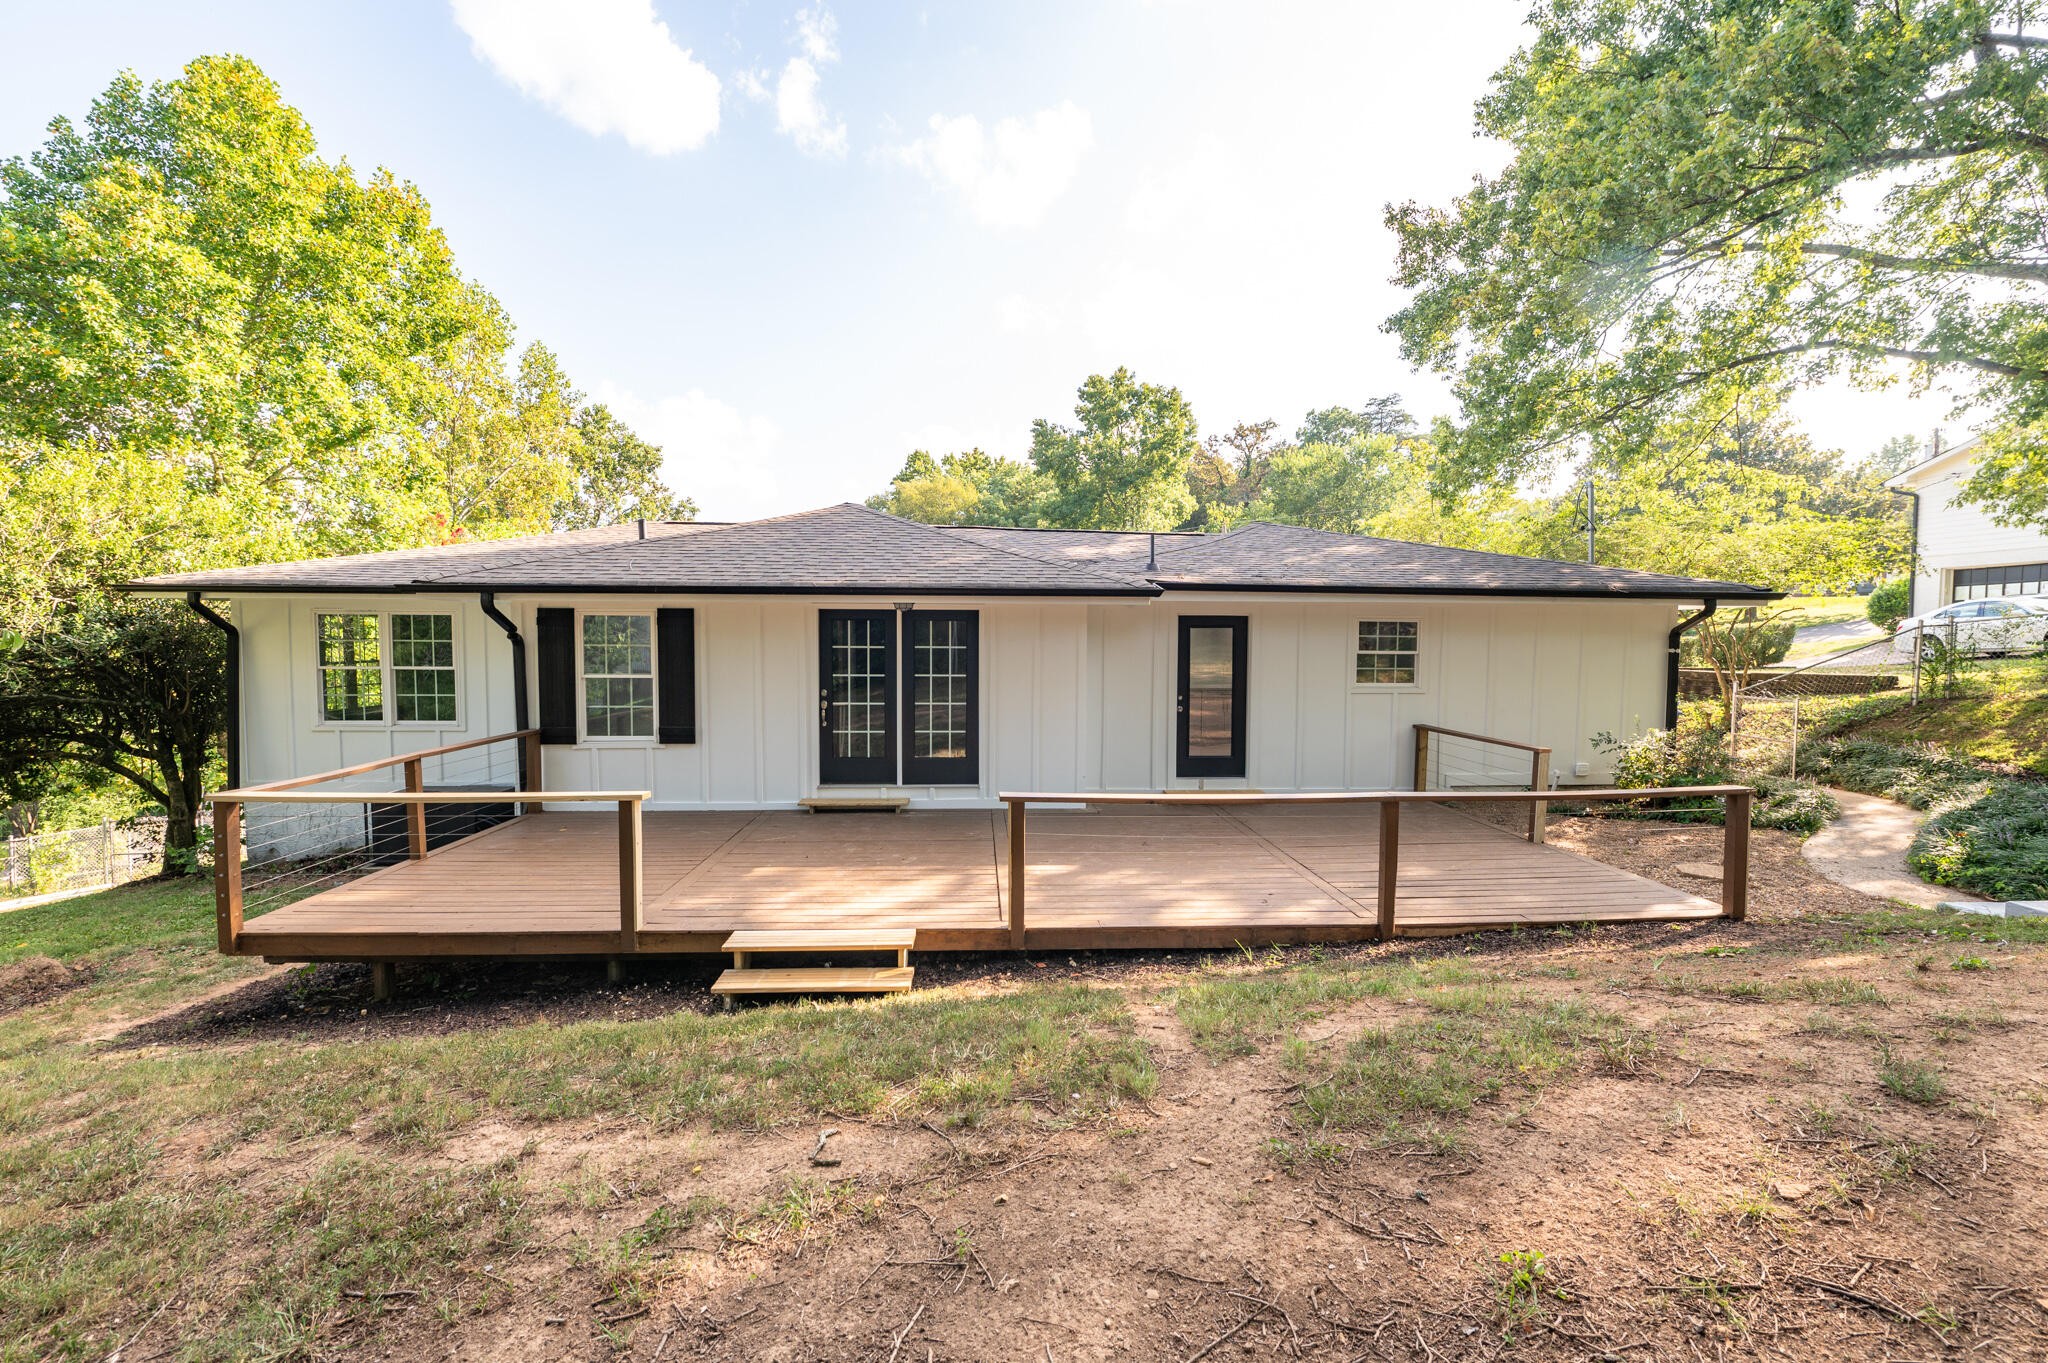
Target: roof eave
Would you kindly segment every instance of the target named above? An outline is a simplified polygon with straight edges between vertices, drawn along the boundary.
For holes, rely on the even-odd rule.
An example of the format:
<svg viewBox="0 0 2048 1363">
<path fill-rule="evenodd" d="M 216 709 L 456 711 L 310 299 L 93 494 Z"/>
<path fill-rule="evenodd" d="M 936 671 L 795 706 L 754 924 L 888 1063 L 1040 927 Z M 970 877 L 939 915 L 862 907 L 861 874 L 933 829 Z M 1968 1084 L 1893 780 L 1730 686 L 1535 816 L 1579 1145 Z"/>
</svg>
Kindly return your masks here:
<svg viewBox="0 0 2048 1363">
<path fill-rule="evenodd" d="M 1154 579 L 1164 591 L 1252 592 L 1395 596 L 1548 597 L 1597 600 L 1655 600 L 1686 601 L 1711 599 L 1720 600 L 1774 601 L 1786 597 L 1786 592 L 1759 588 L 1705 584 L 1690 588 L 1621 589 L 1546 587 L 1490 587 L 1415 585 L 1325 585 L 1261 582 L 1216 582 Z"/>
</svg>

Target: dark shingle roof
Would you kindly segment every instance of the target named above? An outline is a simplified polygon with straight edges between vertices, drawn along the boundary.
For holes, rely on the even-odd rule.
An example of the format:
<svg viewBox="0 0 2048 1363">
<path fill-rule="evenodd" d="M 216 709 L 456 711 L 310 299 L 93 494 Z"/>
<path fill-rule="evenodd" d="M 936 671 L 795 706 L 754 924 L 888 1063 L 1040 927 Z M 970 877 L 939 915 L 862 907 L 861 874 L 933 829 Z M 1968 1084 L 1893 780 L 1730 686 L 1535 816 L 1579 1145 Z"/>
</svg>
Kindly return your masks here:
<svg viewBox="0 0 2048 1363">
<path fill-rule="evenodd" d="M 893 591 L 957 594 L 1152 594 L 1144 579 L 977 541 L 856 504 L 844 503 L 820 510 L 727 526 L 697 535 L 635 541 L 539 562 L 510 564 L 481 571 L 459 570 L 435 579 L 449 586 L 482 588 L 730 591 L 734 592 Z"/>
<path fill-rule="evenodd" d="M 418 548 L 152 576 L 124 584 L 128 590 L 315 591 L 416 591 L 424 580 L 457 572 L 471 572 L 636 540 L 641 530 L 636 523 Z M 714 523 L 649 521 L 644 530 L 649 537 L 697 533 L 719 527 Z"/>
<path fill-rule="evenodd" d="M 1163 590 L 1307 591 L 1367 594 L 1523 595 L 1615 598 L 1767 600 L 1782 594 L 1749 585 L 1411 543 L 1256 522 L 1222 535 L 928 526 L 850 503 L 814 511 L 733 525 L 649 523 L 644 540 L 633 525 L 561 534 L 142 579 L 129 587 L 157 591 L 497 591 L 823 593 L 958 595 L 1151 595 Z"/>
<path fill-rule="evenodd" d="M 1264 522 L 1252 522 L 1221 535 L 1159 534 L 1156 538 L 1156 569 L 1146 568 L 1152 537 L 1142 533 L 1073 531 L 1046 532 L 983 528 L 964 531 L 990 543 L 1040 545 L 1043 552 L 1069 554 L 1112 570 L 1139 574 L 1167 589 L 1317 591 L 1358 593 L 1567 595 L 1696 599 L 1702 597 L 1773 599 L 1782 593 L 1743 584 L 1345 534 Z"/>
</svg>

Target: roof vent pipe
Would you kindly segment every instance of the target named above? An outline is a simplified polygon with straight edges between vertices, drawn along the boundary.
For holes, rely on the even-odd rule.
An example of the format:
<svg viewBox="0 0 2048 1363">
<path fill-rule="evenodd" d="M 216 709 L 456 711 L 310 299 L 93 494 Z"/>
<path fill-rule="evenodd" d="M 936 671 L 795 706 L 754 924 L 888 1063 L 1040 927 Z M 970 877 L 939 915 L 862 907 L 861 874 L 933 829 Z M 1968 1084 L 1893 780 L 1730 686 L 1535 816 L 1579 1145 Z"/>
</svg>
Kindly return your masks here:
<svg viewBox="0 0 2048 1363">
<path fill-rule="evenodd" d="M 637 533 L 637 538 L 641 540 L 646 540 L 646 521 L 645 517 L 640 517 L 636 519 Z"/>
<path fill-rule="evenodd" d="M 1148 562 L 1145 569 L 1149 572 L 1157 571 L 1158 567 L 1156 556 L 1156 532 L 1149 532 L 1148 537 Z"/>
</svg>

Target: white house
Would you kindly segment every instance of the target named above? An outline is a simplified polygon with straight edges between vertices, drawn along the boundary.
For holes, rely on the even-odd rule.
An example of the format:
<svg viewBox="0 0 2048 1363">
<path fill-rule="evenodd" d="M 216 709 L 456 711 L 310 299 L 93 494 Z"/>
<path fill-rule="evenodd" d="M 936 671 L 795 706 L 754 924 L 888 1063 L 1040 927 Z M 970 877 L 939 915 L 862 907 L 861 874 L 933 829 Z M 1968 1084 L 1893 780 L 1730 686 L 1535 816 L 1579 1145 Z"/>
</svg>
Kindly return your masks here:
<svg viewBox="0 0 2048 1363">
<path fill-rule="evenodd" d="M 1702 610 L 1775 598 L 1763 588 L 1256 524 L 1218 535 L 929 527 L 850 504 L 742 524 L 649 523 L 520 539 L 146 578 L 131 589 L 229 603 L 240 677 L 233 784 L 290 778 L 531 726 L 540 729 L 542 766 L 527 789 L 646 789 L 651 810 L 775 809 L 832 796 L 905 798 L 912 806 L 993 807 L 1004 789 L 1134 792 L 1201 788 L 1295 792 L 1399 788 L 1412 780 L 1418 722 L 1548 747 L 1557 784 L 1602 782 L 1610 772 L 1596 739 L 1671 723 L 1679 628 Z"/>
<path fill-rule="evenodd" d="M 1988 597 L 2048 594 L 2048 530 L 1999 526 L 1982 508 L 1958 503 L 1955 495 L 1974 470 L 1979 441 L 1971 440 L 1936 454 L 1890 479 L 1886 485 L 1912 495 L 1915 544 L 1910 615 L 1922 614 L 1954 601 Z"/>
</svg>

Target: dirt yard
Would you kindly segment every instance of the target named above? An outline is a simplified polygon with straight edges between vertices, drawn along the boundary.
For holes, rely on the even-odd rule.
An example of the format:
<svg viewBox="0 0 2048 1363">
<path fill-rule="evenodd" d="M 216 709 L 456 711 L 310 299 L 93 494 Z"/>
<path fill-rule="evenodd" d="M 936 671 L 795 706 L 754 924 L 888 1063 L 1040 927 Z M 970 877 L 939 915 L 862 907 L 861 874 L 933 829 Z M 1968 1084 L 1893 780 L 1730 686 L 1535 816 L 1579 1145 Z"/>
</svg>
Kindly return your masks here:
<svg viewBox="0 0 2048 1363">
<path fill-rule="evenodd" d="M 1759 833 L 1750 921 L 1504 934 L 1343 949 L 921 962 L 919 990 L 947 1008 L 906 1038 L 886 1026 L 910 1001 L 704 1012 L 701 968 L 664 969 L 614 992 L 585 966 L 473 967 L 408 978 L 395 1005 L 373 1008 L 361 969 L 339 966 L 206 983 L 209 997 L 132 1016 L 68 1063 L 238 1098 L 180 1099 L 138 1182 L 51 1184 L 65 1140 L 82 1147 L 91 1120 L 41 1071 L 11 1111 L 4 1165 L 27 1203 L 100 1237 L 174 1232 L 191 1252 L 74 1255 L 0 1212 L 0 1251 L 19 1271 L 0 1299 L 0 1357 L 763 1360 L 1611 1359 L 1615 1360 L 2048 1358 L 2048 1113 L 2044 946 L 1872 901 L 1813 877 L 1787 836 Z M 1718 831 L 1559 820 L 1555 841 L 1709 894 L 1675 867 L 1717 860 Z M 51 1045 L 107 1019 L 82 999 L 134 973 L 118 961 L 58 996 L 45 976 L 11 1025 L 42 1013 Z M 131 1203 L 153 1187 L 263 1212 L 154 1221 Z M 253 1070 L 304 1086 L 303 1112 L 243 1084 Z M 280 1263 L 327 1285 L 297 1296 L 275 1276 Z M 1035 1035 L 1041 998 L 1079 1011 Z M 31 1137 L 20 1121 L 37 1100 L 54 1125 Z M 752 1040 L 718 1051 L 719 1030 L 745 1026 Z"/>
</svg>

